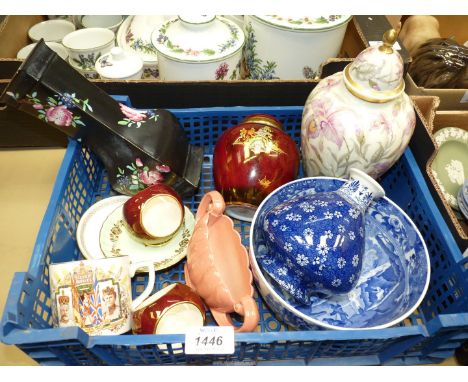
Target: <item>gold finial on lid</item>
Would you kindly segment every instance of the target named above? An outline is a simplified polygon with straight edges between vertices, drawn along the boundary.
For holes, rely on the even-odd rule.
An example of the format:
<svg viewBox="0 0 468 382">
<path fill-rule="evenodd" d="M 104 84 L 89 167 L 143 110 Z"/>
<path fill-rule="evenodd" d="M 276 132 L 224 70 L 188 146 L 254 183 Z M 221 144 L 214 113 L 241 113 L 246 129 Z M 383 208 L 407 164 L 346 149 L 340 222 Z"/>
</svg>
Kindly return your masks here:
<svg viewBox="0 0 468 382">
<path fill-rule="evenodd" d="M 385 32 L 383 36 L 383 43 L 379 48 L 380 51 L 389 54 L 393 53 L 393 48 L 392 48 L 394 44 L 397 40 L 401 27 L 401 22 L 400 22 L 397 27 L 396 29 L 391 29 Z"/>
</svg>

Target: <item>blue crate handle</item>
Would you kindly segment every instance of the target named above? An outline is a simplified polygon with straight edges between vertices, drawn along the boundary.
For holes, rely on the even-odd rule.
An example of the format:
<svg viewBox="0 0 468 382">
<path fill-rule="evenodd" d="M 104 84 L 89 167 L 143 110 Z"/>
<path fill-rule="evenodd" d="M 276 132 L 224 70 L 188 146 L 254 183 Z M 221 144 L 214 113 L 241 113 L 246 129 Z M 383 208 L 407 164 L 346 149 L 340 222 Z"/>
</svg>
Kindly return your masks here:
<svg viewBox="0 0 468 382">
<path fill-rule="evenodd" d="M 468 260 L 468 258 L 464 258 L 463 255 L 454 238 L 434 200 L 425 181 L 422 173 L 410 148 L 407 148 L 404 153 L 416 179 L 415 185 L 419 192 L 427 202 L 429 208 L 428 213 L 432 214 L 433 220 L 437 222 L 432 228 L 438 237 L 444 237 L 449 253 L 453 253 L 456 263 L 463 267 Z"/>
<path fill-rule="evenodd" d="M 462 327 L 467 325 L 468 321 L 468 313 L 457 313 L 455 314 L 444 314 L 437 316 L 439 317 L 434 318 L 427 322 L 426 327 L 429 335 L 431 336 L 441 330 L 448 327 L 455 327 L 459 326 Z"/>
<path fill-rule="evenodd" d="M 30 291 L 34 294 L 34 278 L 26 272 L 15 272 L 13 277 L 5 306 L 5 310 L 2 319 L 0 337 L 0 341 L 9 345 L 20 345 L 24 343 L 39 342 L 61 342 L 69 340 L 77 340 L 87 347 L 90 347 L 90 337 L 81 328 L 77 327 L 38 329 L 31 329 L 22 316 L 18 314 L 18 306 L 21 302 L 21 295 L 25 289 L 25 285 L 30 285 Z M 25 337 L 24 329 L 28 329 Z"/>
<path fill-rule="evenodd" d="M 10 332 L 15 329 L 21 328 L 25 330 L 28 326 L 24 323 L 19 322 L 20 318 L 18 314 L 18 305 L 20 302 L 21 294 L 23 290 L 23 286 L 25 282 L 27 276 L 27 272 L 16 272 L 13 277 L 5 305 L 4 312 L 2 319 L 0 337 L 0 341 L 7 343 L 5 340 Z"/>
</svg>

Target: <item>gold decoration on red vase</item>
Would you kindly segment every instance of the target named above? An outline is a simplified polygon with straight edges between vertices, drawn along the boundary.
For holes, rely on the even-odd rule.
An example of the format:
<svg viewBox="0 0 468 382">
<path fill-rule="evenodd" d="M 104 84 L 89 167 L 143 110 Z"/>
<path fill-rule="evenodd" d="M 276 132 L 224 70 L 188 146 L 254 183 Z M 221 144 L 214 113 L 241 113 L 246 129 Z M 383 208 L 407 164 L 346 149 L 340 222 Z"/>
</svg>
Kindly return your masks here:
<svg viewBox="0 0 468 382">
<path fill-rule="evenodd" d="M 273 135 L 270 126 L 266 126 L 257 130 L 253 128 L 248 129 L 244 128 L 241 129 L 239 137 L 233 142 L 233 145 L 244 145 L 244 163 L 256 158 L 261 152 L 270 155 L 277 155 L 285 152 L 279 148 L 277 141 L 273 141 Z"/>
</svg>

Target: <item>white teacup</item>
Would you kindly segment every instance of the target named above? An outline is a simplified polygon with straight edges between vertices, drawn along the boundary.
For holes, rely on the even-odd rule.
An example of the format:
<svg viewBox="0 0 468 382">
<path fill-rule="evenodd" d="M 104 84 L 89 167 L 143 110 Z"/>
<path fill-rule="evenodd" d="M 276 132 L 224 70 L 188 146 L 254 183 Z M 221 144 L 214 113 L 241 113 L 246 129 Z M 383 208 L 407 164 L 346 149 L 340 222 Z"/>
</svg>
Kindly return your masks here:
<svg viewBox="0 0 468 382">
<path fill-rule="evenodd" d="M 94 70 L 96 60 L 101 56 L 109 52 L 115 45 L 115 34 L 111 30 L 104 28 L 87 28 L 75 31 L 65 36 L 62 42 L 69 54 L 69 60 L 72 65 L 83 70 Z"/>
<path fill-rule="evenodd" d="M 67 60 L 68 56 L 68 52 L 67 51 L 62 44 L 55 42 L 45 42 L 47 46 L 58 54 L 62 59 Z M 19 59 L 23 60 L 27 58 L 27 57 L 37 44 L 38 43 L 32 43 L 20 49 L 17 53 L 17 54 L 16 58 Z"/>
<path fill-rule="evenodd" d="M 84 260 L 49 265 L 49 276 L 52 305 L 52 314 L 55 326 L 61 327 L 78 326 L 90 335 L 115 335 L 127 332 L 131 329 L 132 321 L 132 312 L 150 295 L 155 283 L 155 272 L 153 262 L 132 264 L 128 256 L 90 260 Z M 131 279 L 135 274 L 135 270 L 143 267 L 147 268 L 149 274 L 148 283 L 145 289 L 137 298 L 132 301 Z"/>
<path fill-rule="evenodd" d="M 123 23 L 124 17 L 120 15 L 85 15 L 81 17 L 81 25 L 85 28 L 95 28 L 95 27 L 108 29 L 116 33 L 119 27 Z"/>
<path fill-rule="evenodd" d="M 52 42 L 56 42 L 60 43 L 66 35 L 72 32 L 76 29 L 74 24 L 68 20 L 58 19 L 48 20 L 36 24 L 31 27 L 28 31 L 28 35 L 30 39 L 34 42 L 38 42 L 41 38 L 45 41 Z"/>
</svg>

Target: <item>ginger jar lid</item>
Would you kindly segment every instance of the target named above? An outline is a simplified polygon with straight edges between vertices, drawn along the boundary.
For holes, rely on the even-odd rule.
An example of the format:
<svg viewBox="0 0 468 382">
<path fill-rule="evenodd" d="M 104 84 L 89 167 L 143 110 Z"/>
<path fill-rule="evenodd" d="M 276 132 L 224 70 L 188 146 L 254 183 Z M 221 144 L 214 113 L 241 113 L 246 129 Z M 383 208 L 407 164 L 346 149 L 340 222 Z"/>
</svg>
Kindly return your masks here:
<svg viewBox="0 0 468 382">
<path fill-rule="evenodd" d="M 248 116 L 243 120 L 242 120 L 241 124 L 250 123 L 258 124 L 263 126 L 267 126 L 275 128 L 282 130 L 282 125 L 280 121 L 278 119 L 271 115 L 267 114 L 253 114 Z"/>
<path fill-rule="evenodd" d="M 255 15 L 254 18 L 258 20 L 258 21 L 276 28 L 297 32 L 318 32 L 336 28 L 350 21 L 353 15 L 331 15 L 299 16 L 275 15 Z"/>
<path fill-rule="evenodd" d="M 380 45 L 369 47 L 364 50 L 355 58 L 353 62 L 347 65 L 344 71 L 344 81 L 349 91 L 357 97 L 370 102 L 381 103 L 387 102 L 400 96 L 404 90 L 405 86 L 403 78 L 403 60 L 400 54 L 392 47 L 398 36 L 398 30 L 392 29 L 383 34 L 383 41 Z"/>
<path fill-rule="evenodd" d="M 232 56 L 241 50 L 244 44 L 245 36 L 241 28 L 233 22 L 221 16 L 207 15 L 186 15 L 180 15 L 176 18 L 170 19 L 159 28 L 155 29 L 152 34 L 152 42 L 158 53 L 174 61 L 187 62 L 208 62 L 217 61 Z"/>
<path fill-rule="evenodd" d="M 143 61 L 138 54 L 126 51 L 119 47 L 113 47 L 109 53 L 105 54 L 98 59 L 95 64 L 95 67 L 100 76 L 109 79 L 124 79 L 132 76 L 138 73 L 143 67 Z"/>
</svg>

